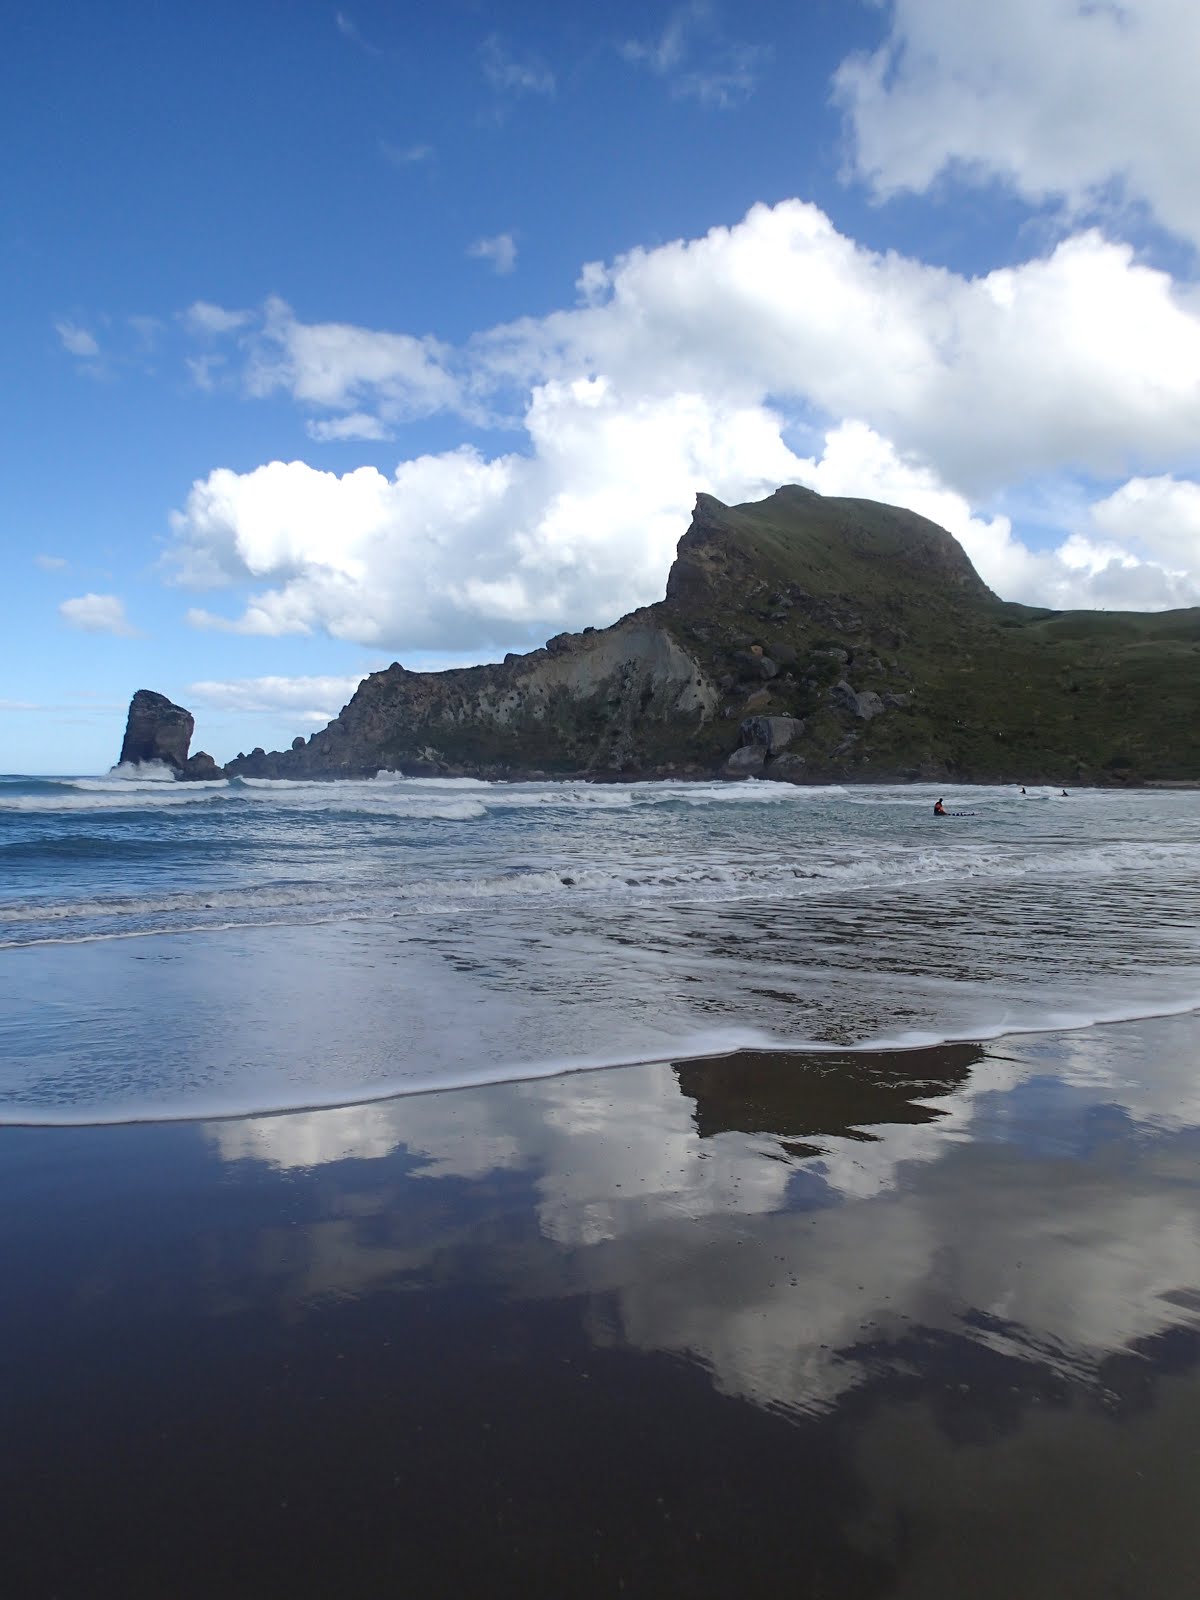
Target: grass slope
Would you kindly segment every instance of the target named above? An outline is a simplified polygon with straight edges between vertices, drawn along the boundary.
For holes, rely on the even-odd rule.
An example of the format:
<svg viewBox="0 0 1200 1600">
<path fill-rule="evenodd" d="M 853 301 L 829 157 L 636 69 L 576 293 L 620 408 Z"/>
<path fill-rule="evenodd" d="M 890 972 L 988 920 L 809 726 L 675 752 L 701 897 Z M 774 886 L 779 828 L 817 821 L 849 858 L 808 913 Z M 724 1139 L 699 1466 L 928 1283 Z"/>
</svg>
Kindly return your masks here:
<svg viewBox="0 0 1200 1600">
<path fill-rule="evenodd" d="M 805 717 L 805 778 L 919 777 L 1024 782 L 1200 781 L 1200 725 L 1194 716 L 1200 675 L 1200 609 L 1163 613 L 1055 612 L 1002 602 L 981 582 L 958 543 L 946 531 L 908 511 L 863 500 L 828 498 L 791 486 L 756 504 L 728 507 L 702 496 L 660 609 L 668 622 L 728 694 L 723 718 L 694 736 L 688 755 L 703 763 L 734 743 L 728 722 L 745 714 L 789 714 Z M 867 721 L 846 712 L 830 689 L 840 676 L 857 690 L 908 698 Z M 781 668 L 775 677 L 763 679 L 748 658 L 756 645 Z"/>
</svg>

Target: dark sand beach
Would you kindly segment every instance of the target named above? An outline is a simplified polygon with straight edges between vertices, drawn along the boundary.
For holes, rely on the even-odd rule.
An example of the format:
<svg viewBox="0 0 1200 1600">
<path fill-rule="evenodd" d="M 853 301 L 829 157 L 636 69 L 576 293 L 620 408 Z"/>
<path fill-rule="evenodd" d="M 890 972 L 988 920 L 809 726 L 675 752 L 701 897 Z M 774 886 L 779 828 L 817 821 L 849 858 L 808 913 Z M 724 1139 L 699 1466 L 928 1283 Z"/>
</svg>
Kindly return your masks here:
<svg viewBox="0 0 1200 1600">
<path fill-rule="evenodd" d="M 896 1054 L 754 1055 L 594 1072 L 330 1110 L 221 1122 L 1 1130 L 4 1415 L 1 1495 L 5 1594 L 19 1596 L 736 1595 L 872 1597 L 1182 1597 L 1200 1592 L 1200 1095 L 1196 1017 L 1184 1017 Z"/>
</svg>

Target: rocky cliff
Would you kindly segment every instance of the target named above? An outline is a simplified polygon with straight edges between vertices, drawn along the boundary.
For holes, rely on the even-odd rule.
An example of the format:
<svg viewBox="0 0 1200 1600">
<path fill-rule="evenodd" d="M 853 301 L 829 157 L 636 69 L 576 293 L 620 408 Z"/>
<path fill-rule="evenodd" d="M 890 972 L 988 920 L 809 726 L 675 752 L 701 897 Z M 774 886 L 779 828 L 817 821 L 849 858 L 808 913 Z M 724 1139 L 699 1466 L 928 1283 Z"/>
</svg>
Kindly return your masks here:
<svg viewBox="0 0 1200 1600">
<path fill-rule="evenodd" d="M 1004 603 L 988 590 L 951 534 L 911 512 L 862 500 L 824 497 L 791 485 L 761 502 L 731 507 L 702 494 L 680 543 L 663 599 L 604 628 L 557 636 L 544 647 L 497 664 L 432 674 L 409 672 L 397 663 L 367 678 L 329 726 L 283 752 L 254 751 L 227 764 L 227 775 L 299 778 L 365 776 L 380 770 L 492 778 L 557 777 L 765 776 L 795 782 L 907 779 L 1083 782 L 1200 781 L 1200 727 L 1193 713 L 1200 676 L 1200 610 L 1155 614 L 1059 613 Z"/>
<path fill-rule="evenodd" d="M 178 777 L 192 779 L 216 778 L 222 775 L 214 759 L 203 751 L 188 757 L 195 720 L 190 712 L 156 691 L 142 689 L 135 692 L 131 700 L 119 761 L 121 765 L 159 764 L 172 768 Z"/>
<path fill-rule="evenodd" d="M 256 752 L 230 763 L 228 771 L 253 776 L 362 776 L 385 768 L 414 775 L 471 775 L 514 779 L 536 775 L 648 773 L 696 766 L 695 737 L 716 714 L 721 695 L 693 654 L 683 647 L 654 607 L 630 614 L 610 628 L 556 636 L 541 649 L 492 665 L 428 674 L 410 672 L 397 663 L 368 677 L 336 719 L 320 732 L 282 753 Z"/>
</svg>

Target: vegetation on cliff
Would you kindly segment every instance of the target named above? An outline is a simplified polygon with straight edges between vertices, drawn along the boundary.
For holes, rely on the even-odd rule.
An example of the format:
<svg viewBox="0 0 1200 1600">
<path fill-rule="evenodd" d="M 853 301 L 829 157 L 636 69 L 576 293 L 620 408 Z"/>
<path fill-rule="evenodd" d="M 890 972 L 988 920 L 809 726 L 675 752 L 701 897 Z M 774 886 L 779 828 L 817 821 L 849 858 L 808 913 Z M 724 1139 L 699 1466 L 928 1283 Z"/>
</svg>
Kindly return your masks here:
<svg viewBox="0 0 1200 1600">
<path fill-rule="evenodd" d="M 607 628 L 554 638 L 543 648 L 498 664 L 433 674 L 410 673 L 398 664 L 368 677 L 330 726 L 285 752 L 239 757 L 225 769 L 231 775 L 348 777 L 389 770 L 515 778 L 537 774 L 594 778 L 755 774 L 800 782 L 911 779 L 1085 783 L 1200 779 L 1200 728 L 1192 715 L 1200 665 L 1200 610 L 1145 614 L 1046 611 L 1001 601 L 985 586 L 950 533 L 911 512 L 863 500 L 826 497 L 789 485 L 762 502 L 730 508 L 702 494 L 669 576 L 665 598 Z"/>
</svg>

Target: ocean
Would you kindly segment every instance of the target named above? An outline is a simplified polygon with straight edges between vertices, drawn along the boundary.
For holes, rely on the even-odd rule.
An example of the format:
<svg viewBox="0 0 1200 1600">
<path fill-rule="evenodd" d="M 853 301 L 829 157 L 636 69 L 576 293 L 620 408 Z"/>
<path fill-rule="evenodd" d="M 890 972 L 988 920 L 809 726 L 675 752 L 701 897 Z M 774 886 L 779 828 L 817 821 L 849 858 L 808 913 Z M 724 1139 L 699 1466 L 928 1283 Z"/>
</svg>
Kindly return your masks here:
<svg viewBox="0 0 1200 1600">
<path fill-rule="evenodd" d="M 1200 1415 L 1200 795 L 1181 790 L 946 789 L 946 820 L 930 787 L 434 782 L 184 784 L 137 774 L 0 781 L 0 1348 L 5 1579 L 20 1596 L 532 1596 L 725 1598 L 774 1587 L 815 1600 L 1068 1600 L 1200 1593 L 1194 1466 Z"/>
<path fill-rule="evenodd" d="M 142 768 L 95 778 L 0 778 L 0 1119 L 11 1122 L 88 1122 L 227 1115 L 369 1101 L 399 1094 L 742 1049 L 908 1048 L 1183 1012 L 1200 1004 L 1200 796 L 1183 790 L 1061 791 L 1056 788 L 798 787 L 767 783 L 492 783 L 379 776 L 371 781 L 183 783 Z M 940 794 L 955 817 L 933 818 Z"/>
</svg>

